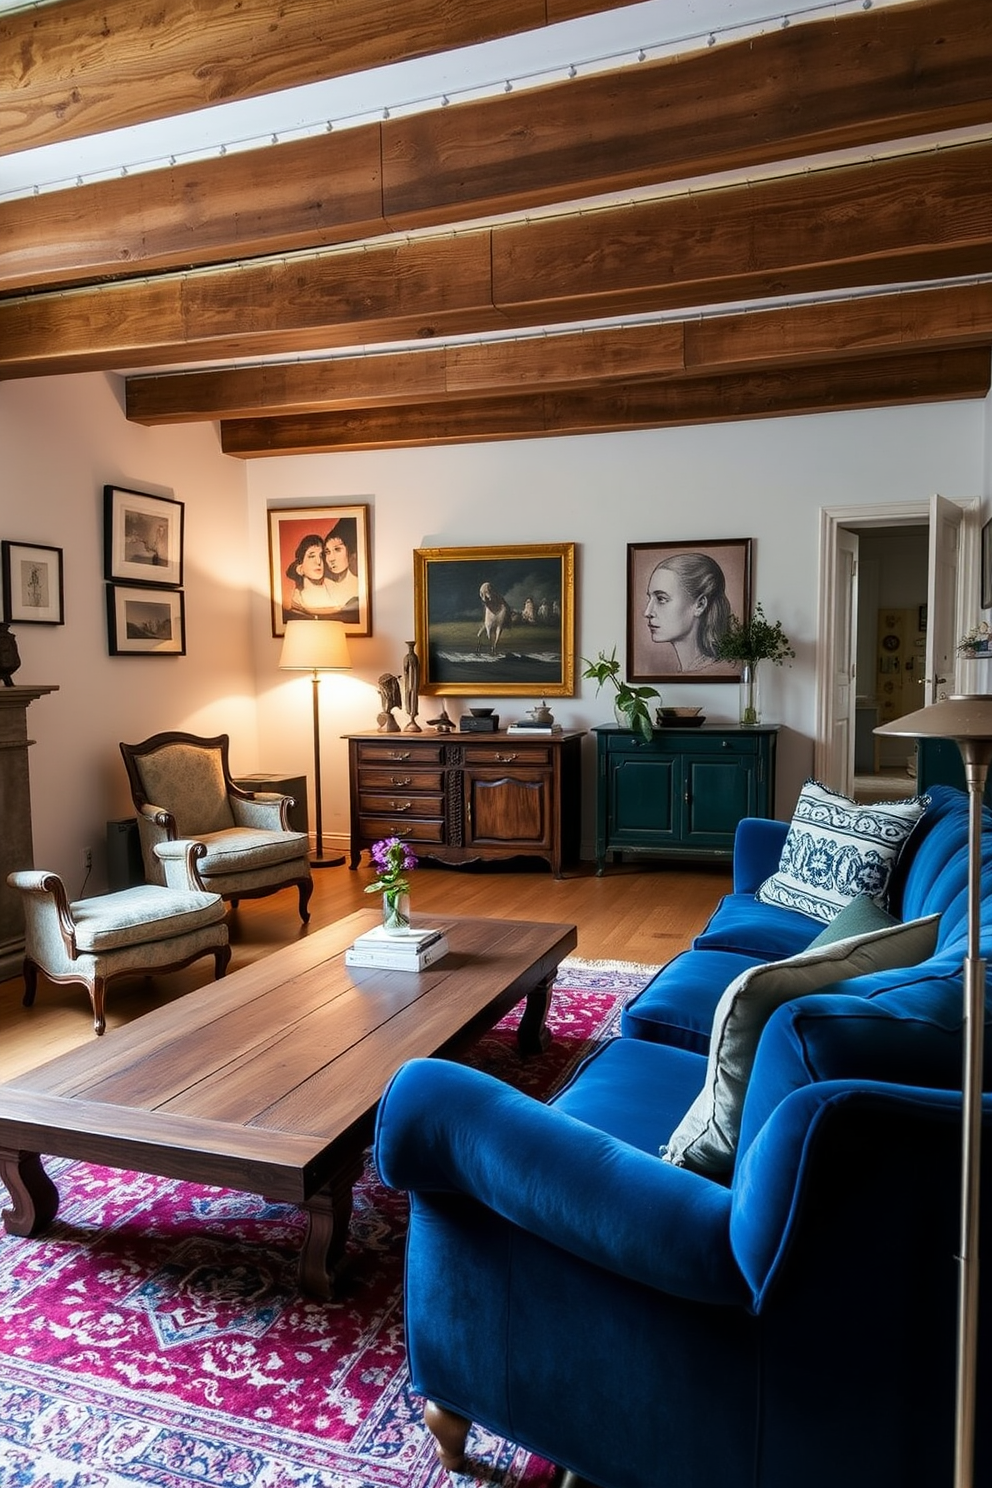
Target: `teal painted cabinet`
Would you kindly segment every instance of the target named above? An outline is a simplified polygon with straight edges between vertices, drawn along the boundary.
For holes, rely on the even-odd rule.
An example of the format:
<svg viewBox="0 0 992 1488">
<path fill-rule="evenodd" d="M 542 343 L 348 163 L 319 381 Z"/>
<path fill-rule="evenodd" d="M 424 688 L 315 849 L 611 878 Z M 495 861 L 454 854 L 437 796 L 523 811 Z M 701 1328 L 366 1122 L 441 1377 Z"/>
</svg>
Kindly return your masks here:
<svg viewBox="0 0 992 1488">
<path fill-rule="evenodd" d="M 668 728 L 655 730 L 650 742 L 614 725 L 595 728 L 597 740 L 597 872 L 601 874 L 609 855 L 616 862 L 622 853 L 710 859 L 731 858 L 736 824 L 743 817 L 773 815 L 776 728 L 707 727 L 692 729 Z"/>
</svg>

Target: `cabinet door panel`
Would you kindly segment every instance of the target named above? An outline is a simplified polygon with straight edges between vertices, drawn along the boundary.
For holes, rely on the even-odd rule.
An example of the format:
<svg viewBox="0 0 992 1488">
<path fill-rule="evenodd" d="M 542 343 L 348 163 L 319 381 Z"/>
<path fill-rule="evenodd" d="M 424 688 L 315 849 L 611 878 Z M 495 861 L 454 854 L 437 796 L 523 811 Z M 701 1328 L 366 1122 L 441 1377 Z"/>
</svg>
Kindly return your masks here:
<svg viewBox="0 0 992 1488">
<path fill-rule="evenodd" d="M 657 841 L 677 837 L 679 828 L 678 786 L 681 764 L 680 760 L 654 755 L 618 760 L 610 780 L 612 829 L 610 835 L 611 843 Z"/>
<path fill-rule="evenodd" d="M 546 775 L 536 772 L 529 776 L 521 772 L 511 777 L 494 773 L 466 772 L 468 818 L 466 842 L 474 845 L 488 842 L 501 844 L 518 843 L 522 846 L 548 847 L 550 843 L 549 781 Z"/>
<path fill-rule="evenodd" d="M 755 813 L 755 767 L 752 758 L 690 759 L 685 760 L 687 779 L 686 810 L 686 840 L 694 843 L 732 846 L 736 826 L 740 819 Z"/>
</svg>

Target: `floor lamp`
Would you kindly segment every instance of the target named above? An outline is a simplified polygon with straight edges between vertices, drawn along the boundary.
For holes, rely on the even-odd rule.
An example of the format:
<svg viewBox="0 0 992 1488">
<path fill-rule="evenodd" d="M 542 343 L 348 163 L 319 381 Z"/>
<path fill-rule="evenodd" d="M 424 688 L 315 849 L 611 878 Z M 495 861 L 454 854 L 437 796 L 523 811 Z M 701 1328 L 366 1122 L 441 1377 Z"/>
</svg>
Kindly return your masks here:
<svg viewBox="0 0 992 1488">
<path fill-rule="evenodd" d="M 978 1327 L 978 1260 L 983 1051 L 985 1011 L 985 963 L 980 954 L 980 897 L 983 795 L 992 756 L 992 695 L 953 695 L 875 729 L 875 734 L 924 738 L 947 738 L 957 742 L 964 765 L 969 805 L 968 890 L 968 934 L 963 983 L 963 1021 L 964 1043 L 960 1242 L 958 1302 L 954 1488 L 973 1488 L 974 1465 Z"/>
<path fill-rule="evenodd" d="M 289 620 L 286 625 L 279 665 L 280 669 L 312 672 L 313 737 L 316 835 L 315 857 L 311 859 L 311 867 L 339 866 L 345 862 L 345 856 L 325 858 L 323 853 L 321 765 L 319 722 L 319 681 L 321 672 L 349 670 L 351 665 L 345 629 L 341 621 Z"/>
</svg>

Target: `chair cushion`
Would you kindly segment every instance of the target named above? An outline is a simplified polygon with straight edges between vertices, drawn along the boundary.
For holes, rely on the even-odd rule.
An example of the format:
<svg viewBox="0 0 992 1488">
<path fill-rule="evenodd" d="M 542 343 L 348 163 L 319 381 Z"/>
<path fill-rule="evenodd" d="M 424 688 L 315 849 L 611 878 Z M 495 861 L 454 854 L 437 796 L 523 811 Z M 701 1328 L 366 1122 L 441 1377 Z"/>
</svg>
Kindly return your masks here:
<svg viewBox="0 0 992 1488">
<path fill-rule="evenodd" d="M 181 936 L 223 919 L 225 912 L 224 901 L 217 894 L 175 890 L 156 885 L 141 885 L 106 895 L 74 902 L 70 908 L 76 926 L 75 937 L 77 949 L 82 952 L 97 953 Z"/>
<path fill-rule="evenodd" d="M 207 847 L 206 855 L 197 861 L 197 868 L 202 878 L 250 870 L 293 860 L 307 855 L 307 836 L 298 832 L 278 832 L 232 827 L 220 832 L 192 834 Z"/>
<path fill-rule="evenodd" d="M 928 806 L 926 796 L 862 806 L 814 781 L 807 781 L 800 795 L 782 853 L 778 870 L 759 887 L 756 897 L 761 902 L 795 910 L 827 923 L 851 900 L 865 893 L 885 908 L 890 876 L 903 845 Z"/>
<path fill-rule="evenodd" d="M 660 1153 L 666 1161 L 707 1174 L 722 1174 L 733 1168 L 747 1089 L 761 1032 L 772 1013 L 786 1002 L 885 967 L 914 965 L 932 955 L 935 945 L 940 916 L 932 916 L 922 920 L 886 927 L 745 971 L 726 989 L 718 1004 L 713 1025 L 704 1086 Z"/>
</svg>

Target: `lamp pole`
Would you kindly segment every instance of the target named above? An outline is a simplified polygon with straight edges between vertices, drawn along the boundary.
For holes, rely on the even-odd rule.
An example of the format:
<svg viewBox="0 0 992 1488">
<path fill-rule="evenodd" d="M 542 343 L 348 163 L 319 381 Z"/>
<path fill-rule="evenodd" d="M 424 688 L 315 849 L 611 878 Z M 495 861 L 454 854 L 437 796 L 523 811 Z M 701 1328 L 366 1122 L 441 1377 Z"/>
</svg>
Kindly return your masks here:
<svg viewBox="0 0 992 1488">
<path fill-rule="evenodd" d="M 279 665 L 281 669 L 311 672 L 314 770 L 315 826 L 315 855 L 310 861 L 312 868 L 338 866 L 345 862 L 345 856 L 325 858 L 323 854 L 323 833 L 319 688 L 321 671 L 345 671 L 351 666 L 344 626 L 341 622 L 318 620 L 289 620 L 286 625 Z"/>
</svg>

